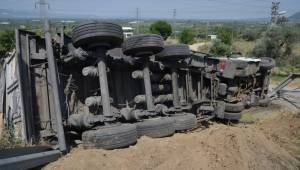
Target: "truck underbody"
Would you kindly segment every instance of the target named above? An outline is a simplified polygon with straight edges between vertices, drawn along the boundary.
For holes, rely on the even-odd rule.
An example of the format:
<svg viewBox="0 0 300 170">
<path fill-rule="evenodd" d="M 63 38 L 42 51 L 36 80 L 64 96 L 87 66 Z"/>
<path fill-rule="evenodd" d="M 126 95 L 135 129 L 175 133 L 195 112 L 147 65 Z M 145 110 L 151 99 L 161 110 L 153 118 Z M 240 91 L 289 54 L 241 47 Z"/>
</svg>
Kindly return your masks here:
<svg viewBox="0 0 300 170">
<path fill-rule="evenodd" d="M 108 23 L 98 23 L 94 22 L 80 25 L 73 30 L 73 37 L 66 36 L 62 30 L 52 38 L 42 38 L 34 33 L 22 30 L 16 30 L 16 48 L 5 60 L 4 68 L 1 73 L 1 108 L 4 115 L 4 127 L 13 131 L 15 136 L 25 140 L 31 145 L 42 144 L 65 152 L 71 147 L 81 142 L 85 148 L 98 148 L 109 149 L 122 148 L 134 144 L 139 136 L 162 137 L 169 136 L 176 132 L 180 132 L 193 129 L 201 122 L 213 119 L 222 119 L 232 121 L 238 121 L 241 117 L 242 110 L 254 106 L 266 106 L 279 90 L 270 95 L 268 94 L 271 70 L 275 65 L 274 61 L 269 58 L 254 59 L 246 58 L 217 58 L 208 54 L 190 51 L 186 45 L 164 45 L 160 37 L 156 35 L 142 35 L 130 37 L 123 42 L 123 37 L 118 37 L 119 33 L 109 34 L 103 32 L 110 30 L 118 30 L 119 26 Z M 54 60 L 50 60 L 51 55 Z"/>
</svg>

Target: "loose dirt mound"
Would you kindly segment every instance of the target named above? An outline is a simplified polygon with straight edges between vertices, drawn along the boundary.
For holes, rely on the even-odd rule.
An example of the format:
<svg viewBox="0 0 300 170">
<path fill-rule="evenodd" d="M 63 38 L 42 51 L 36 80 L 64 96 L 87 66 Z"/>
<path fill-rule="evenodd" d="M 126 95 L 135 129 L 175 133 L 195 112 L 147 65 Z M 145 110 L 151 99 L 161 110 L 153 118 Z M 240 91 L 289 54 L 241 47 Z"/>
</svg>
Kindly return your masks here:
<svg viewBox="0 0 300 170">
<path fill-rule="evenodd" d="M 286 143 L 289 141 L 294 141 L 299 137 L 300 129 L 300 121 L 298 116 L 284 113 L 258 123 L 250 125 L 227 126 L 223 124 L 215 123 L 211 125 L 208 129 L 201 130 L 201 129 L 185 134 L 176 134 L 172 137 L 159 139 L 151 139 L 146 137 L 142 137 L 135 146 L 129 148 L 109 151 L 101 150 L 84 150 L 80 148 L 76 148 L 69 154 L 58 161 L 49 165 L 44 169 L 128 169 L 132 170 L 139 169 L 236 169 L 299 169 L 299 163 L 296 158 L 300 154 L 289 149 L 290 146 L 296 146 L 294 142 Z"/>
</svg>

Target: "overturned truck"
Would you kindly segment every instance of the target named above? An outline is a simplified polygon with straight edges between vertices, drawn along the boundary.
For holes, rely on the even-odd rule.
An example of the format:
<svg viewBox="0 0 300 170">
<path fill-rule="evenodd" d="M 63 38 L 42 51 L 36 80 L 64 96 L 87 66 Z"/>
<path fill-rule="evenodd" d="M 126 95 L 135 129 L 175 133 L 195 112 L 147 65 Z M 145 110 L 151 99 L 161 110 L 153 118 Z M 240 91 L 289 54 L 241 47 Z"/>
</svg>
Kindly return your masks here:
<svg viewBox="0 0 300 170">
<path fill-rule="evenodd" d="M 138 138 L 144 135 L 155 138 L 170 136 L 175 133 L 190 130 L 196 127 L 199 122 L 214 119 L 222 119 L 236 121 L 240 119 L 242 110 L 248 107 L 268 104 L 270 100 L 267 95 L 271 70 L 275 64 L 273 60 L 269 58 L 256 59 L 239 57 L 235 58 L 219 58 L 206 54 L 190 51 L 187 45 L 180 44 L 172 45 L 165 45 L 161 36 L 153 34 L 139 35 L 130 37 L 124 40 L 122 29 L 119 25 L 103 22 L 87 22 L 75 27 L 71 37 L 66 36 L 63 30 L 52 38 L 46 29 L 45 39 L 31 32 L 20 30 L 16 30 L 16 50 L 6 58 L 1 77 L 1 94 L 5 128 L 13 130 L 14 134 L 32 144 L 40 143 L 52 146 L 64 151 L 74 144 L 82 143 L 85 148 L 96 148 L 111 149 L 127 147 L 136 143 Z"/>
</svg>

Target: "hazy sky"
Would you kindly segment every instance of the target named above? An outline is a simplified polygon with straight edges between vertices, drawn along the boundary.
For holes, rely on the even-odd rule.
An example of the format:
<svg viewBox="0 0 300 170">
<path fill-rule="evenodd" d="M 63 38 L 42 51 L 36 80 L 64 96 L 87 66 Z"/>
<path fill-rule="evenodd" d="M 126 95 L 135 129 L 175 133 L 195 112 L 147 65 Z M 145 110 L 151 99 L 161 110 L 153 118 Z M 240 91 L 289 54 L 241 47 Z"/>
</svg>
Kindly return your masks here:
<svg viewBox="0 0 300 170">
<path fill-rule="evenodd" d="M 48 0 L 50 7 L 50 15 L 57 16 L 94 16 L 106 18 L 108 17 L 121 18 L 136 17 L 136 8 L 140 8 L 140 14 L 141 18 L 172 18 L 172 13 L 173 9 L 177 9 L 177 19 L 238 19 L 261 18 L 266 18 L 270 16 L 270 9 L 272 0 Z M 35 7 L 35 2 L 38 0 L 0 0 L 0 9 L 8 9 L 18 11 L 38 11 Z M 300 0 L 281 0 L 280 10 L 288 11 L 288 15 L 291 15 L 296 12 L 300 11 Z"/>
</svg>

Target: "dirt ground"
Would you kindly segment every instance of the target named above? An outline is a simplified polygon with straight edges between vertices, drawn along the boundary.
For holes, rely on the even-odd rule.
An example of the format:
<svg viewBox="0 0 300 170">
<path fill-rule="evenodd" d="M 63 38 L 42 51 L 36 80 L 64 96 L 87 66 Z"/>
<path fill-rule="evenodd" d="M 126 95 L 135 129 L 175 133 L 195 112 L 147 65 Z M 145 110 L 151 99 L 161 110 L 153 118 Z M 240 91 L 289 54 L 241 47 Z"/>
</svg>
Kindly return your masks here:
<svg viewBox="0 0 300 170">
<path fill-rule="evenodd" d="M 176 170 L 189 169 L 212 169 L 216 170 L 221 169 L 235 169 L 239 170 L 244 169 L 259 169 L 263 170 L 270 169 L 300 169 L 300 116 L 298 111 L 285 102 L 279 101 L 275 101 L 269 108 L 254 108 L 246 111 L 245 113 L 251 113 L 255 119 L 255 123 L 251 124 L 246 124 L 242 123 L 236 124 L 226 124 L 218 122 L 212 122 L 208 128 L 199 128 L 191 132 L 183 134 L 178 133 L 171 137 L 156 139 L 145 137 L 140 138 L 137 144 L 128 148 L 108 151 L 104 150 L 85 150 L 79 147 L 74 149 L 70 153 L 59 160 L 46 166 L 44 169 L 76 169 L 104 169 L 108 170 L 115 169 L 133 170 L 150 169 L 172 169 Z"/>
</svg>

